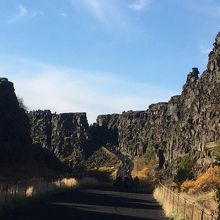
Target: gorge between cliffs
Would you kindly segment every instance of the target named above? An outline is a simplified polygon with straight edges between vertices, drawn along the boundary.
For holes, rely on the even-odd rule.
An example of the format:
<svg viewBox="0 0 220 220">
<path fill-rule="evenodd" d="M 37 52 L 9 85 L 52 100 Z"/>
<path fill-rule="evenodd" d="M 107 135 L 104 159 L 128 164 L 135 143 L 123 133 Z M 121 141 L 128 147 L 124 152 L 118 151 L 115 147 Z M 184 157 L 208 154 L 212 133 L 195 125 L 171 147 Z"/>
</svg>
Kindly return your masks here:
<svg viewBox="0 0 220 220">
<path fill-rule="evenodd" d="M 209 169 L 219 165 L 219 159 L 216 150 L 220 140 L 220 32 L 215 39 L 213 50 L 209 54 L 207 69 L 201 74 L 197 68 L 193 67 L 191 72 L 187 76 L 186 82 L 183 86 L 181 94 L 171 97 L 169 101 L 150 105 L 148 109 L 141 111 L 125 111 L 120 114 L 113 114 L 99 115 L 95 123 L 88 125 L 86 113 L 53 113 L 49 110 L 41 110 L 27 111 L 21 102 L 16 96 L 13 83 L 6 78 L 0 78 L 0 159 L 1 179 L 4 181 L 8 179 L 20 179 L 38 177 L 48 178 L 53 176 L 72 175 L 77 178 L 81 178 L 90 172 L 101 171 L 108 171 L 114 181 L 138 177 L 138 172 L 145 169 L 147 181 L 156 184 L 167 180 L 174 181 L 178 188 L 182 180 L 176 180 L 183 158 L 188 158 L 188 164 L 193 164 L 190 173 L 180 175 L 186 175 L 185 180 L 196 178 Z M 147 158 L 148 162 L 144 164 L 143 160 Z"/>
</svg>

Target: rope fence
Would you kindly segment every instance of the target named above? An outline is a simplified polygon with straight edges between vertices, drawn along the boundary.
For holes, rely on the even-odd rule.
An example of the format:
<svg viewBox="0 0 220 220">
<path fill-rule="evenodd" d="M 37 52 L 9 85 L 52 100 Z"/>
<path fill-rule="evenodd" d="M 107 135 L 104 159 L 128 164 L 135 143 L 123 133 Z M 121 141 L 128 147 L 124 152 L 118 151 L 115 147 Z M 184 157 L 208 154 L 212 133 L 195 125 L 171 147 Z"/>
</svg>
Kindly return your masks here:
<svg viewBox="0 0 220 220">
<path fill-rule="evenodd" d="M 176 219 L 193 220 L 217 220 L 218 218 L 218 212 L 216 211 L 211 211 L 204 208 L 203 208 L 196 203 L 188 200 L 180 195 L 180 194 L 175 192 L 171 189 L 167 187 L 160 183 L 159 185 L 159 189 L 162 197 L 165 202 L 171 207 L 173 213 L 179 217 Z"/>
</svg>

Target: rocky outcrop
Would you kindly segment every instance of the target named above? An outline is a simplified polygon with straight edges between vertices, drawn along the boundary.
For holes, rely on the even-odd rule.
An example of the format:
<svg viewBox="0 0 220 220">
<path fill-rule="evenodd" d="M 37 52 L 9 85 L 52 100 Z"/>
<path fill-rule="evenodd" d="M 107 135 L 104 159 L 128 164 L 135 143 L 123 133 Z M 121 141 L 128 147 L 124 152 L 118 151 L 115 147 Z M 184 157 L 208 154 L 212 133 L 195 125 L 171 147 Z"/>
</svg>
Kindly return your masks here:
<svg viewBox="0 0 220 220">
<path fill-rule="evenodd" d="M 88 128 L 89 128 L 86 116 L 86 113 L 73 113 L 57 114 L 53 114 L 48 110 L 44 111 L 38 110 L 40 111 L 33 111 L 29 113 L 29 119 L 31 127 L 31 134 L 33 143 L 41 145 L 44 148 L 55 154 L 57 158 L 61 161 L 67 164 L 70 168 L 75 168 L 83 162 L 86 153 L 85 150 L 87 146 L 88 138 Z"/>
<path fill-rule="evenodd" d="M 199 77 L 199 70 L 195 68 L 189 73 L 181 94 L 171 98 L 169 102 L 158 103 L 150 105 L 148 110 L 140 111 L 128 111 L 121 114 L 105 115 L 98 116 L 96 123 L 89 127 L 87 121 L 85 113 L 53 114 L 49 111 L 37 111 L 28 113 L 31 125 L 31 131 L 33 142 L 38 143 L 44 148 L 52 152 L 61 160 L 63 160 L 73 167 L 77 166 L 86 157 L 103 146 L 113 149 L 132 159 L 137 155 L 142 155 L 149 145 L 153 145 L 158 161 L 158 168 L 165 168 L 167 174 L 173 175 L 180 158 L 187 154 L 191 156 L 195 163 L 195 167 L 199 169 L 205 169 L 216 161 L 213 152 L 213 148 L 220 139 L 220 34 L 218 34 L 215 40 L 213 51 L 209 55 L 209 59 L 207 69 Z"/>
<path fill-rule="evenodd" d="M 0 78 L 0 163 L 9 163 L 7 162 L 13 163 L 20 162 L 26 160 L 30 155 L 30 147 L 31 143 L 30 134 L 30 130 L 27 116 L 24 109 L 20 108 L 17 98 L 15 94 L 13 83 L 9 82 L 7 78 Z"/>
<path fill-rule="evenodd" d="M 213 148 L 220 139 L 220 34 L 218 34 L 215 41 L 213 50 L 209 55 L 209 60 L 206 71 L 199 77 L 199 72 L 197 68 L 193 68 L 191 73 L 189 73 L 181 95 L 172 97 L 169 102 L 150 105 L 148 110 L 144 111 L 131 111 L 125 112 L 120 115 L 103 115 L 98 117 L 96 126 L 107 131 L 117 131 L 117 140 L 111 144 L 118 146 L 121 152 L 130 156 L 131 158 L 138 154 L 142 154 L 149 144 L 153 145 L 158 158 L 158 164 L 161 169 L 163 167 L 170 171 L 171 176 L 174 172 L 178 162 L 183 155 L 188 154 L 192 157 L 195 162 L 195 167 L 201 169 L 205 169 L 215 162 L 213 152 Z M 106 143 L 112 140 L 106 138 Z M 110 134 L 102 136 L 107 138 Z"/>
</svg>

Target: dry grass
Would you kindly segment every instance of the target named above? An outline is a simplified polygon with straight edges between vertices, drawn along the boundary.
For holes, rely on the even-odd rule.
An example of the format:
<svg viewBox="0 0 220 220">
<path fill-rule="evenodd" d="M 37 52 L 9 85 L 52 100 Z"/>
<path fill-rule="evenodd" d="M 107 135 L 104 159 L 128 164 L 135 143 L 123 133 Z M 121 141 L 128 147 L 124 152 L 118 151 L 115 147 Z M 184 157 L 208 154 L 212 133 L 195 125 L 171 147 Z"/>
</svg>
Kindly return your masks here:
<svg viewBox="0 0 220 220">
<path fill-rule="evenodd" d="M 167 203 L 167 198 L 163 196 L 163 192 L 161 188 L 159 187 L 155 189 L 153 193 L 154 198 L 159 202 L 162 207 L 164 211 L 166 216 L 171 218 L 171 219 L 173 218 L 177 220 L 178 220 L 182 219 L 179 217 L 179 219 L 177 213 L 173 212 L 172 204 L 168 202 Z"/>
<path fill-rule="evenodd" d="M 213 196 L 215 195 L 214 191 L 212 192 L 194 195 L 190 195 L 185 193 L 178 193 L 171 190 L 166 187 L 162 186 L 158 186 L 154 191 L 154 196 L 157 201 L 161 204 L 167 217 L 170 217 L 170 219 L 180 220 L 185 219 L 201 219 L 201 218 L 203 214 L 203 219 L 208 220 L 212 220 L 217 219 L 217 207 L 215 203 L 212 210 L 210 206 L 210 201 L 213 201 Z M 214 216 L 211 215 L 214 214 Z M 206 204 L 207 206 L 204 205 Z"/>
<path fill-rule="evenodd" d="M 7 206 L 13 203 L 14 202 L 19 203 L 27 199 L 28 198 L 33 198 L 46 195 L 49 193 L 54 192 L 60 190 L 72 188 L 78 186 L 78 181 L 74 178 L 62 178 L 64 179 L 53 181 L 46 181 L 42 179 L 29 181 L 30 182 L 21 182 L 14 184 L 0 183 L 0 207 L 3 205 Z"/>
<path fill-rule="evenodd" d="M 196 203 L 201 207 L 203 207 L 211 211 L 215 211 L 219 208 L 218 207 L 216 199 L 216 191 L 214 190 L 212 190 L 208 192 L 202 192 L 194 194 L 189 194 L 181 192 L 180 195 L 188 200 L 194 202 L 192 203 Z"/>
<path fill-rule="evenodd" d="M 134 168 L 131 173 L 133 178 L 138 177 L 140 181 L 141 180 L 145 181 L 150 180 L 152 181 L 153 177 L 153 173 L 155 166 L 155 164 L 152 160 L 148 165 L 144 165 L 143 161 L 141 157 L 135 157 L 134 162 Z"/>
<path fill-rule="evenodd" d="M 98 187 L 102 184 L 95 178 L 91 177 L 84 177 L 86 178 L 81 178 L 83 179 L 79 180 L 79 186 L 83 188 L 92 187 Z"/>
<path fill-rule="evenodd" d="M 115 167 L 101 166 L 102 167 L 98 167 L 98 170 L 101 172 L 110 172 L 114 171 Z"/>
<path fill-rule="evenodd" d="M 79 183 L 78 182 L 75 178 L 64 178 L 58 181 L 54 181 L 53 184 L 54 184 L 58 187 L 67 188 L 77 187 Z"/>
</svg>

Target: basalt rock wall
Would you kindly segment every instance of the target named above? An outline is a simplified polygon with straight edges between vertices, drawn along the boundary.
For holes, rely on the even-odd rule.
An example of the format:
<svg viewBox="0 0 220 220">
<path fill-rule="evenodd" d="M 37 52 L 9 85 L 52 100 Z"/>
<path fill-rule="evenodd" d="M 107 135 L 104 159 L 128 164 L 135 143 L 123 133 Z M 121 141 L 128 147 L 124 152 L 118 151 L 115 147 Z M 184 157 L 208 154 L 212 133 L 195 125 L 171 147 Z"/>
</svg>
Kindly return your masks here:
<svg viewBox="0 0 220 220">
<path fill-rule="evenodd" d="M 215 158 L 213 154 L 213 149 L 220 138 L 220 32 L 215 39 L 214 47 L 209 56 L 207 68 L 199 77 L 199 72 L 197 68 L 193 68 L 191 72 L 187 75 L 187 80 L 180 95 L 172 97 L 169 102 L 154 104 L 150 105 L 148 110 L 144 111 L 131 111 L 125 112 L 120 115 L 102 115 L 98 116 L 96 126 L 102 127 L 109 132 L 113 131 L 117 131 L 118 139 L 111 144 L 119 147 L 120 151 L 130 156 L 131 158 L 138 154 L 143 154 L 149 144 L 153 145 L 158 158 L 158 163 L 160 168 L 165 168 L 170 171 L 171 176 L 173 174 L 180 158 L 187 154 L 191 156 L 195 162 L 195 166 L 199 169 L 205 169 L 215 162 Z M 105 142 L 112 142 L 107 137 Z"/>
<path fill-rule="evenodd" d="M 7 78 L 0 78 L 0 163 L 15 163 L 25 161 L 30 155 L 30 147 L 31 143 L 30 134 L 30 130 L 27 116 L 24 110 L 19 105 L 19 103 L 15 94 L 13 83 L 9 82 Z"/>
<path fill-rule="evenodd" d="M 171 98 L 169 102 L 158 103 L 150 105 L 148 110 L 140 111 L 128 111 L 121 114 L 103 115 L 98 116 L 96 123 L 89 127 L 85 113 L 53 114 L 49 111 L 36 111 L 28 113 L 31 126 L 31 134 L 34 143 L 38 143 L 42 146 L 55 154 L 60 160 L 64 160 L 73 167 L 80 163 L 87 155 L 91 154 L 102 146 L 107 146 L 126 155 L 132 159 L 136 155 L 142 155 L 150 144 L 153 146 L 157 156 L 159 168 L 164 168 L 172 175 L 175 173 L 177 164 L 184 155 L 190 155 L 194 161 L 197 168 L 201 170 L 207 168 L 215 162 L 215 158 L 212 150 L 220 139 L 220 32 L 215 39 L 214 47 L 209 56 L 207 68 L 201 75 L 196 67 L 189 73 L 181 94 Z"/>
<path fill-rule="evenodd" d="M 53 114 L 48 110 L 43 111 L 39 110 L 37 111 L 33 111 L 28 114 L 31 127 L 31 136 L 34 144 L 38 144 L 51 152 L 57 156 L 62 162 L 66 163 L 69 167 L 74 168 L 81 164 L 85 157 L 87 144 L 88 140 L 88 128 L 89 128 L 86 116 L 86 113 L 71 113 L 57 114 Z"/>
</svg>

